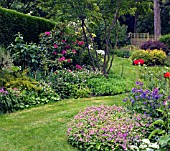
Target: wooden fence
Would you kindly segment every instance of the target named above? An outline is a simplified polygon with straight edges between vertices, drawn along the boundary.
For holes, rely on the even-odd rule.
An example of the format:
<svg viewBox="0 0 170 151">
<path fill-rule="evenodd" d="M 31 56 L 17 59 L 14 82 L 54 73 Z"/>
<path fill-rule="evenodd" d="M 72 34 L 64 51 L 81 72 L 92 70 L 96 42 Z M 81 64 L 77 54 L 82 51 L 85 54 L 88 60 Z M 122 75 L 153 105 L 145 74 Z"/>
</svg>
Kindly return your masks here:
<svg viewBox="0 0 170 151">
<path fill-rule="evenodd" d="M 129 36 L 130 37 L 131 45 L 137 46 L 138 47 L 144 42 L 150 40 L 155 40 L 158 38 L 156 37 L 155 36 L 148 33 L 129 33 L 128 37 Z"/>
</svg>

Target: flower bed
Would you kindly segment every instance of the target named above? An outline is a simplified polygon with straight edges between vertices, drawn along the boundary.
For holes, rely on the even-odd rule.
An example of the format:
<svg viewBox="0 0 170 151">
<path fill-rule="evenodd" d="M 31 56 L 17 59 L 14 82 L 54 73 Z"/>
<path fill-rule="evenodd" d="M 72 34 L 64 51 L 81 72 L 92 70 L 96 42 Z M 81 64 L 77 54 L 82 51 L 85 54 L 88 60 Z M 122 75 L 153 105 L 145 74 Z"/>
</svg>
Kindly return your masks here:
<svg viewBox="0 0 170 151">
<path fill-rule="evenodd" d="M 124 150 L 128 150 L 132 144 L 133 145 L 138 146 L 142 140 L 142 138 L 146 137 L 148 134 L 147 130 L 152 120 L 151 118 L 146 116 L 146 115 L 135 114 L 135 112 L 132 116 L 127 110 L 122 107 L 114 106 L 116 105 L 110 106 L 101 105 L 96 107 L 94 106 L 86 108 L 86 110 L 78 113 L 74 118 L 69 124 L 68 133 L 68 142 L 74 146 L 78 147 L 81 150 L 120 150 L 118 151 Z"/>
</svg>

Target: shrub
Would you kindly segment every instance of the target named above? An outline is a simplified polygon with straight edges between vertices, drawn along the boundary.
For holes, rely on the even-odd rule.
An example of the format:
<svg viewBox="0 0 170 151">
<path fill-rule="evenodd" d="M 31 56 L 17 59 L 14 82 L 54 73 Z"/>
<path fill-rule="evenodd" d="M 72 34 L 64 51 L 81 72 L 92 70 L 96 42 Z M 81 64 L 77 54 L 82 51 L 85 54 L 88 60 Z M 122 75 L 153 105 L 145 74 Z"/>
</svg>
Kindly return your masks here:
<svg viewBox="0 0 170 151">
<path fill-rule="evenodd" d="M 51 86 L 55 91 L 62 99 L 69 98 L 73 98 L 86 97 L 90 96 L 91 92 L 91 91 L 88 87 L 86 83 L 87 83 L 87 79 L 93 76 L 100 74 L 101 73 L 96 73 L 92 71 L 86 70 L 84 67 L 82 70 L 76 69 L 78 70 L 73 71 L 66 69 L 60 70 L 56 70 L 55 73 L 52 74 L 46 77 L 46 81 L 47 79 L 48 83 L 51 82 Z"/>
<path fill-rule="evenodd" d="M 24 39 L 22 34 L 19 33 L 15 35 L 15 42 L 10 44 L 7 48 L 7 50 L 11 55 L 11 57 L 13 60 L 14 65 L 19 66 L 20 66 L 22 70 L 23 70 L 29 67 L 31 69 L 35 71 L 36 70 L 37 70 L 40 64 L 40 58 L 39 53 L 40 51 L 38 46 L 34 43 L 30 43 L 28 44 L 24 42 Z"/>
<path fill-rule="evenodd" d="M 137 50 L 132 53 L 131 57 L 132 61 L 136 60 L 143 59 L 146 65 L 164 65 L 166 57 L 167 57 L 164 51 L 160 50 L 156 50 L 157 49 L 153 50 Z"/>
<path fill-rule="evenodd" d="M 82 65 L 80 59 L 80 55 L 82 55 L 84 50 L 85 46 L 84 42 L 77 39 L 76 35 L 74 30 L 68 27 L 63 24 L 60 24 L 60 26 L 56 27 L 54 30 L 40 34 L 40 48 L 41 64 L 44 67 L 41 67 L 47 70 L 47 71 L 51 70 L 55 71 L 56 70 L 60 70 L 63 68 L 71 69 L 71 70 L 76 68 L 76 64 L 83 66 Z"/>
<path fill-rule="evenodd" d="M 142 138 L 146 137 L 148 132 L 147 131 L 152 120 L 148 117 L 145 115 L 136 114 L 130 115 L 128 111 L 121 107 L 113 106 L 108 106 L 102 105 L 100 106 L 96 106 L 88 107 L 84 110 L 86 111 L 79 112 L 69 124 L 68 133 L 68 142 L 72 145 L 79 148 L 81 150 L 117 150 L 121 151 L 128 150 L 132 144 L 137 146 L 140 145 Z"/>
<path fill-rule="evenodd" d="M 19 99 L 10 91 L 5 90 L 3 87 L 0 89 L 0 114 L 14 112 L 12 111 L 16 110 L 15 108 L 19 101 Z"/>
<path fill-rule="evenodd" d="M 132 61 L 142 59 L 144 60 L 145 64 L 149 64 L 149 60 L 150 56 L 148 52 L 149 51 L 141 50 L 137 50 L 133 52 L 130 58 L 131 58 Z"/>
<path fill-rule="evenodd" d="M 153 41 L 149 40 L 147 41 L 142 43 L 140 47 L 141 49 L 146 50 L 152 50 L 156 49 L 166 51 L 167 50 L 167 46 L 163 43 L 162 43 L 159 41 Z"/>
<path fill-rule="evenodd" d="M 39 37 L 38 37 L 40 33 L 53 29 L 55 27 L 56 23 L 50 21 L 42 18 L 28 15 L 17 12 L 16 11 L 3 8 L 0 8 L 0 44 L 7 46 L 8 45 L 12 42 L 14 41 L 14 35 L 20 32 L 24 35 L 24 38 L 26 42 L 30 42 L 32 41 L 38 43 L 39 41 Z"/>
<path fill-rule="evenodd" d="M 132 53 L 128 50 L 120 49 L 118 49 L 114 51 L 115 55 L 117 55 L 119 57 L 125 58 L 129 58 L 131 54 Z"/>
<path fill-rule="evenodd" d="M 99 76 L 101 77 L 96 77 L 87 79 L 87 85 L 90 89 L 91 90 L 93 95 L 98 96 L 104 96 L 120 94 L 126 92 L 130 90 L 133 84 L 132 85 L 132 81 L 125 79 L 121 78 L 123 77 L 117 76 L 110 76 L 107 78 L 103 76 Z"/>
<path fill-rule="evenodd" d="M 159 41 L 166 44 L 166 45 L 170 47 L 170 34 L 166 34 L 168 35 L 164 35 L 159 38 Z"/>
<path fill-rule="evenodd" d="M 164 35 L 159 38 L 159 41 L 166 44 L 168 46 L 168 50 L 166 52 L 169 56 L 170 54 L 170 34 L 166 34 L 168 35 Z"/>
</svg>

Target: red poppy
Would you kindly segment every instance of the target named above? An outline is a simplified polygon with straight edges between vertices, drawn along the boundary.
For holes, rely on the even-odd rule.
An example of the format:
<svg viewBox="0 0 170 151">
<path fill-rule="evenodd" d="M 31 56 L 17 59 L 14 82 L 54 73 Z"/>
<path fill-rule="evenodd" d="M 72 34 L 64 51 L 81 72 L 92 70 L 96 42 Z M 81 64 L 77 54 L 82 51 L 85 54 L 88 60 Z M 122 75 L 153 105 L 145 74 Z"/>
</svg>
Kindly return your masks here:
<svg viewBox="0 0 170 151">
<path fill-rule="evenodd" d="M 134 65 L 140 65 L 138 64 L 143 65 L 144 64 L 144 60 L 142 59 L 137 59 L 139 60 L 134 60 L 133 64 L 134 62 Z"/>
<path fill-rule="evenodd" d="M 167 72 L 164 74 L 164 78 L 170 78 L 170 72 Z"/>
</svg>

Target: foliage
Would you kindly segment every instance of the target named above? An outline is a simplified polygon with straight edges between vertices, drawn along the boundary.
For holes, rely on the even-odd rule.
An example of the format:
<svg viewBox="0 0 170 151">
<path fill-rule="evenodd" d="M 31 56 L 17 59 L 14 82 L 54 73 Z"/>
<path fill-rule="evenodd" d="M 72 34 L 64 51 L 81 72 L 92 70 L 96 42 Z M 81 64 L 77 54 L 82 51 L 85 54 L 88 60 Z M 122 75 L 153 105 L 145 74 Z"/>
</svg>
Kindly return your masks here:
<svg viewBox="0 0 170 151">
<path fill-rule="evenodd" d="M 153 122 L 151 126 L 152 126 L 154 130 L 153 130 L 149 136 L 149 139 L 155 140 L 159 140 L 158 141 L 160 148 L 161 149 L 166 150 L 170 149 L 170 133 L 169 135 L 170 127 L 170 118 L 169 114 L 170 108 L 170 96 L 169 96 L 164 100 L 163 105 L 165 105 L 161 108 L 156 110 L 161 113 L 162 117 L 161 117 Z"/>
<path fill-rule="evenodd" d="M 159 39 L 159 41 L 165 44 L 170 47 L 170 34 L 165 34 L 167 35 L 162 35 Z"/>
<path fill-rule="evenodd" d="M 2 44 L 6 46 L 15 40 L 13 36 L 19 32 L 21 32 L 24 36 L 25 41 L 30 42 L 32 41 L 38 43 L 39 41 L 39 34 L 46 31 L 46 30 L 50 30 L 54 27 L 56 23 L 51 22 L 48 20 L 41 18 L 35 17 L 17 12 L 13 10 L 9 10 L 4 8 L 0 8 L 0 37 L 1 37 L 0 41 L 0 45 L 2 45 Z M 33 32 L 30 32 L 31 31 Z"/>
<path fill-rule="evenodd" d="M 155 41 L 149 40 L 147 41 L 142 43 L 140 47 L 142 50 L 153 50 L 157 49 L 158 50 L 162 50 L 166 52 L 167 50 L 167 46 L 163 43 L 159 42 L 161 41 Z"/>
<path fill-rule="evenodd" d="M 164 65 L 166 57 L 166 55 L 164 51 L 160 50 L 153 49 L 155 50 L 137 50 L 132 53 L 131 57 L 132 61 L 140 59 L 143 59 L 146 65 L 150 65 L 148 66 L 155 65 Z"/>
<path fill-rule="evenodd" d="M 53 71 L 62 69 L 63 68 L 71 69 L 72 70 L 76 68 L 76 64 L 81 65 L 81 66 L 84 64 L 89 64 L 89 60 L 84 60 L 83 58 L 85 47 L 84 42 L 80 39 L 78 39 L 74 29 L 67 26 L 63 24 L 59 24 L 54 30 L 47 32 L 41 34 L 40 37 L 40 46 L 39 44 L 40 49 L 39 53 L 40 57 L 41 65 L 44 70 L 53 70 Z M 83 59 L 84 62 L 82 62 Z M 82 60 L 81 59 L 82 56 Z"/>
<path fill-rule="evenodd" d="M 13 112 L 13 111 L 17 110 L 15 109 L 16 107 L 17 102 L 18 104 L 19 99 L 10 91 L 5 90 L 3 87 L 0 89 L 0 114 Z"/>
<path fill-rule="evenodd" d="M 22 109 L 29 108 L 38 105 L 47 104 L 47 103 L 56 101 L 60 100 L 60 98 L 56 92 L 50 87 L 50 84 L 44 83 L 41 82 L 40 85 L 41 89 L 37 90 L 38 91 L 32 90 L 22 89 L 22 87 L 18 88 L 14 87 L 15 88 L 5 88 L 8 90 L 4 90 L 4 88 L 1 88 L 0 93 L 0 113 L 13 112 L 17 110 Z"/>
<path fill-rule="evenodd" d="M 130 146 L 131 145 L 140 145 L 141 139 L 147 135 L 147 130 L 152 120 L 148 117 L 144 115 L 136 114 L 130 115 L 129 112 L 122 107 L 118 107 L 114 105 L 112 106 L 100 105 L 102 106 L 94 106 L 86 108 L 84 111 L 78 113 L 74 118 L 69 124 L 68 133 L 68 142 L 72 145 L 79 148 L 81 150 L 127 150 Z"/>
<path fill-rule="evenodd" d="M 165 73 L 168 73 L 169 69 L 168 67 L 161 67 L 163 68 L 158 67 L 158 66 L 154 68 L 150 68 L 146 66 L 144 66 L 139 69 L 138 78 L 142 80 L 143 82 L 144 80 L 144 84 L 148 89 L 152 90 L 155 86 L 156 87 L 167 96 L 169 93 L 170 95 L 170 88 L 169 90 L 170 85 L 170 81 L 169 81 L 164 77 Z"/>
<path fill-rule="evenodd" d="M 131 54 L 130 50 L 122 49 L 116 49 L 115 51 L 114 49 L 114 54 L 118 56 L 119 57 L 125 58 L 129 58 L 131 55 Z"/>
<path fill-rule="evenodd" d="M 91 90 L 93 95 L 97 96 L 101 96 L 114 95 L 124 93 L 128 91 L 129 91 L 133 84 L 131 80 L 125 79 L 117 75 L 113 75 L 112 77 L 111 75 L 107 78 L 103 76 L 91 78 L 87 80 L 87 85 L 90 89 Z"/>
<path fill-rule="evenodd" d="M 89 87 L 88 89 L 87 83 L 86 85 L 88 79 L 94 76 L 101 74 L 100 72 L 96 72 L 90 71 L 84 68 L 85 69 L 81 70 L 77 69 L 78 70 L 73 71 L 66 69 L 60 70 L 56 70 L 55 73 L 50 76 L 47 77 L 47 81 L 51 82 L 51 85 L 52 87 L 55 91 L 62 99 L 67 98 L 74 98 L 85 97 L 89 97 L 91 93 L 91 89 Z"/>
<path fill-rule="evenodd" d="M 159 41 L 167 45 L 168 47 L 167 54 L 169 54 L 170 56 L 170 34 L 166 34 L 168 35 L 164 35 L 159 38 Z"/>
<path fill-rule="evenodd" d="M 22 67 L 21 68 L 21 70 L 23 70 L 29 67 L 30 68 L 33 70 L 37 70 L 38 68 L 40 59 L 39 54 L 39 47 L 34 43 L 30 43 L 28 44 L 24 42 L 24 39 L 22 34 L 19 33 L 15 35 L 15 42 L 10 44 L 7 48 L 7 51 L 10 52 L 11 56 L 13 60 L 14 65 Z"/>
</svg>

